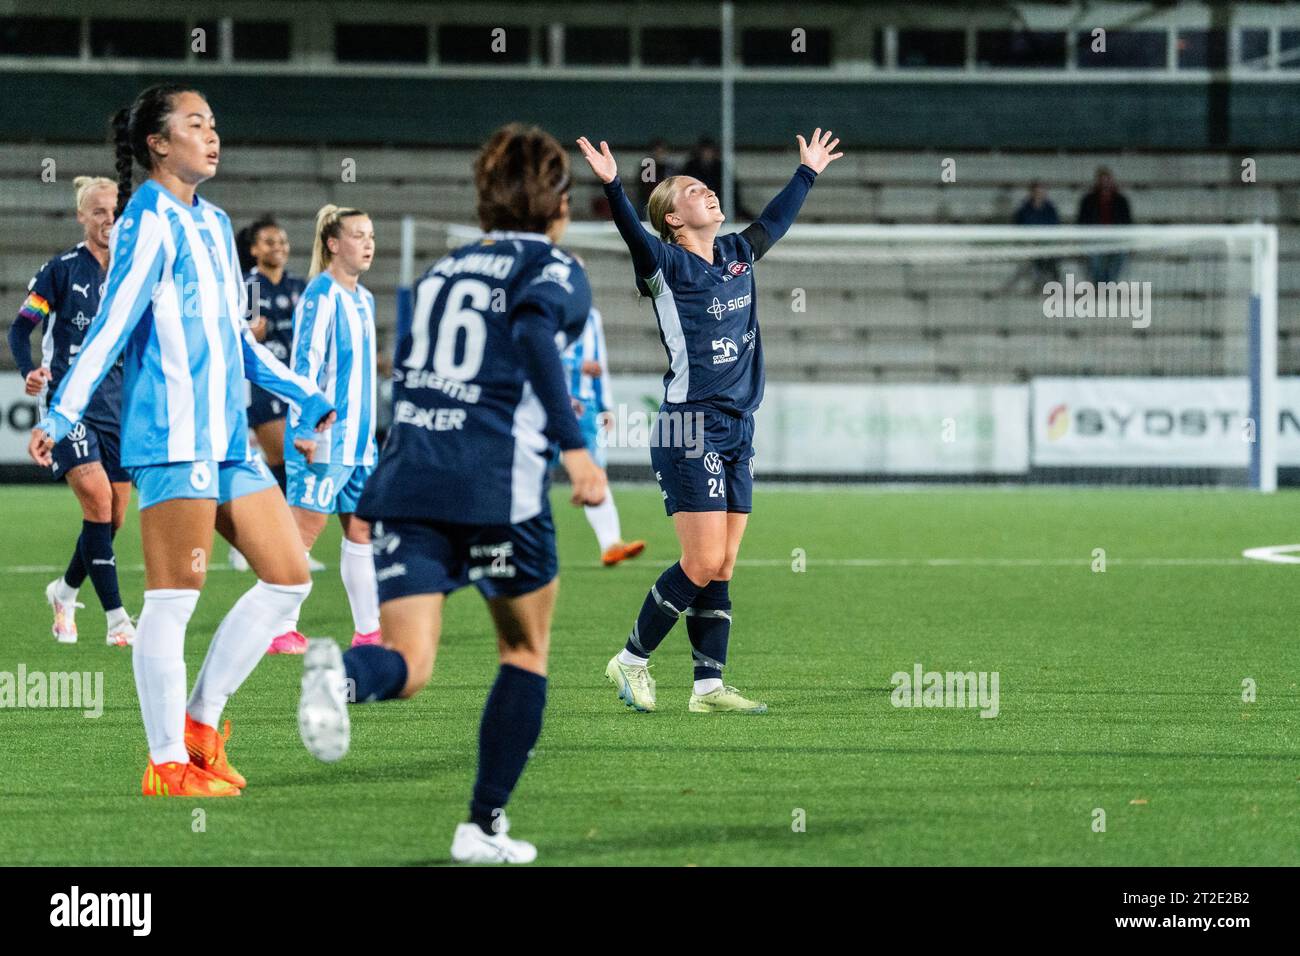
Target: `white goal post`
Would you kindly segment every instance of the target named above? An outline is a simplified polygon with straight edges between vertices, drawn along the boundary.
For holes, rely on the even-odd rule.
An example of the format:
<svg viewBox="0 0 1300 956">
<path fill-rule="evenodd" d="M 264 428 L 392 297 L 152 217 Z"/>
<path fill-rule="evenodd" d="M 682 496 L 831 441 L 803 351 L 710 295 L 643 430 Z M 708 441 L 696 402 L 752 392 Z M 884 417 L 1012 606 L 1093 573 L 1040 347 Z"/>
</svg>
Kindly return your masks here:
<svg viewBox="0 0 1300 956">
<path fill-rule="evenodd" d="M 1021 387 L 1026 391 L 1027 480 L 1222 484 L 1273 492 L 1277 486 L 1281 418 L 1300 422 L 1300 396 L 1280 414 L 1278 368 L 1278 233 L 1274 225 L 1033 226 L 797 224 L 765 257 L 756 276 L 769 384 L 794 392 L 850 383 L 872 396 L 892 388 Z M 611 223 L 572 223 L 562 244 L 582 257 L 592 281 L 595 305 L 604 313 L 615 373 L 644 376 L 663 370 L 650 309 L 633 294 L 627 251 Z M 398 323 L 409 322 L 412 283 L 437 257 L 480 234 L 475 227 L 406 217 L 403 221 Z M 1045 414 L 1067 415 L 1100 389 L 1127 408 L 1144 394 L 1168 397 L 1168 409 L 1145 410 L 1154 432 L 1145 443 L 1106 435 L 1100 413 L 1046 425 Z M 1217 418 L 1177 404 L 1199 394 L 1219 396 Z M 844 472 L 870 478 L 897 472 L 879 471 L 868 458 Z M 1080 437 L 1085 424 L 1094 429 L 1095 454 Z M 1161 435 L 1166 426 L 1185 435 Z"/>
</svg>

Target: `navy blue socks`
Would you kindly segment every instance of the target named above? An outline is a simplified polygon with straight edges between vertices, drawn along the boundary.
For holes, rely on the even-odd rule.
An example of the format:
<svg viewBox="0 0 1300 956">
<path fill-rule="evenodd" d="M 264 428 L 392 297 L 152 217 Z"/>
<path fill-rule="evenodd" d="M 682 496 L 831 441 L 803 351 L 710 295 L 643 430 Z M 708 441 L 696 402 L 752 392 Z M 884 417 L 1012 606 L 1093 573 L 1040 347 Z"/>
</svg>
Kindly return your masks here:
<svg viewBox="0 0 1300 956">
<path fill-rule="evenodd" d="M 627 652 L 642 658 L 648 658 L 664 639 L 682 613 L 692 605 L 701 589 L 691 581 L 681 569 L 680 563 L 675 563 L 661 575 L 647 596 L 625 646 Z"/>
<path fill-rule="evenodd" d="M 721 679 L 726 659 L 731 621 L 731 602 L 729 597 L 728 580 L 714 580 L 700 590 L 692 605 L 686 612 L 686 624 L 691 645 L 695 680 Z"/>
<path fill-rule="evenodd" d="M 351 648 L 342 655 L 347 678 L 352 681 L 355 694 L 354 702 L 361 703 L 392 699 L 399 696 L 407 681 L 408 669 L 404 658 L 399 652 L 380 645 L 365 645 Z"/>
<path fill-rule="evenodd" d="M 547 687 L 547 677 L 504 663 L 485 703 L 480 729 L 478 773 L 470 806 L 470 820 L 488 834 L 495 832 L 493 825 L 498 814 L 506 804 L 525 767 L 530 753 L 540 734 Z"/>
<path fill-rule="evenodd" d="M 62 578 L 71 589 L 78 589 L 89 575 L 103 609 L 108 612 L 122 607 L 112 542 L 115 534 L 111 522 L 94 522 L 83 519 L 83 528 L 78 540 L 74 554 Z"/>
</svg>

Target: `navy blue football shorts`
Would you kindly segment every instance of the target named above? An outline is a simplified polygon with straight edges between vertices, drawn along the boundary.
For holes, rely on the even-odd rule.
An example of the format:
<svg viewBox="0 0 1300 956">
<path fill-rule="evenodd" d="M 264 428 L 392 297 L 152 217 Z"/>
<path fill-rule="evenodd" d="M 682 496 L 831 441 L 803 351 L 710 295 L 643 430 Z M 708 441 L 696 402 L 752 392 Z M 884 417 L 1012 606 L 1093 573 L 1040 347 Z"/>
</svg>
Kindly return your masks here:
<svg viewBox="0 0 1300 956">
<path fill-rule="evenodd" d="M 485 598 L 519 597 L 542 588 L 557 576 L 558 570 L 554 525 L 548 508 L 532 519 L 513 525 L 468 525 L 442 521 L 399 519 L 383 519 L 373 522 L 371 531 L 375 570 L 380 603 L 417 594 L 447 594 L 473 583 Z"/>
<path fill-rule="evenodd" d="M 110 482 L 130 482 L 130 475 L 120 464 L 120 437 L 117 430 L 78 420 L 66 437 L 56 444 L 52 451 L 53 462 L 51 468 L 54 480 L 62 480 L 70 470 L 78 466 L 96 462 L 101 462 Z"/>
<path fill-rule="evenodd" d="M 250 384 L 250 398 L 247 410 L 248 422 L 250 427 L 255 428 L 263 424 L 287 417 L 288 404 L 285 400 L 258 386 Z"/>
<path fill-rule="evenodd" d="M 663 406 L 652 430 L 651 460 L 667 513 L 719 511 L 746 513 L 752 512 L 754 419 L 752 415 L 737 417 L 715 410 L 690 409 L 682 406 Z"/>
</svg>

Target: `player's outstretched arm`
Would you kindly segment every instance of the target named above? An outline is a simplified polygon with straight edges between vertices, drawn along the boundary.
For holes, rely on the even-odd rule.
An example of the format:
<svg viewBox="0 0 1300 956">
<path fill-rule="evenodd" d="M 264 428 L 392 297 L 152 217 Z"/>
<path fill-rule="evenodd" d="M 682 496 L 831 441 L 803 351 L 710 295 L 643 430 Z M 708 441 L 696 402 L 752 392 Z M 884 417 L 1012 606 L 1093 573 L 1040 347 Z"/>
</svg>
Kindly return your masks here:
<svg viewBox="0 0 1300 956">
<path fill-rule="evenodd" d="M 795 220 L 816 177 L 833 161 L 842 157 L 844 153 L 834 152 L 840 141 L 828 130 L 824 133 L 818 127 L 807 142 L 801 134 L 796 136 L 800 152 L 800 165 L 790 181 L 765 208 L 757 220 L 741 233 L 753 250 L 753 261 L 759 260 L 773 244 L 783 237 Z"/>
<path fill-rule="evenodd" d="M 615 225 L 632 255 L 635 273 L 639 278 L 648 279 L 660 269 L 661 241 L 645 230 L 631 202 L 623 189 L 615 160 L 606 141 L 601 141 L 598 152 L 586 137 L 580 137 L 576 142 L 589 166 L 604 185 L 604 191 L 609 202 Z"/>
</svg>

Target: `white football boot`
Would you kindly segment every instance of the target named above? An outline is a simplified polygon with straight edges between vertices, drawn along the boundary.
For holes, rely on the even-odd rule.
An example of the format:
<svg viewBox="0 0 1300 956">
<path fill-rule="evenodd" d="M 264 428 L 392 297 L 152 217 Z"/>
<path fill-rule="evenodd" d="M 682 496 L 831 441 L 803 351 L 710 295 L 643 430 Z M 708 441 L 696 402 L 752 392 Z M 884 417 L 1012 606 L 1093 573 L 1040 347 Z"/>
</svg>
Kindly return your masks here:
<svg viewBox="0 0 1300 956">
<path fill-rule="evenodd" d="M 49 584 L 45 590 L 45 597 L 55 613 L 52 630 L 53 635 L 59 643 L 73 644 L 77 642 L 78 635 L 75 619 L 76 609 L 85 607 L 75 600 L 75 591 L 71 601 L 63 601 L 57 596 L 64 579 L 59 578 Z"/>
<path fill-rule="evenodd" d="M 491 835 L 486 834 L 477 824 L 468 822 L 457 825 L 451 848 L 451 855 L 454 862 L 481 864 L 530 864 L 537 858 L 537 851 L 534 845 L 525 841 L 513 839 L 508 836 L 509 822 L 504 813 L 500 813 L 495 822 L 495 832 Z"/>
<path fill-rule="evenodd" d="M 107 615 L 107 628 L 106 641 L 107 645 L 125 647 L 133 645 L 136 635 L 135 626 L 123 608 Z"/>
<path fill-rule="evenodd" d="M 346 755 L 350 740 L 350 723 L 347 708 L 347 680 L 339 647 L 332 638 L 309 639 L 305 655 L 298 715 L 300 736 L 304 745 L 313 756 L 325 762 L 336 762 Z"/>
</svg>

